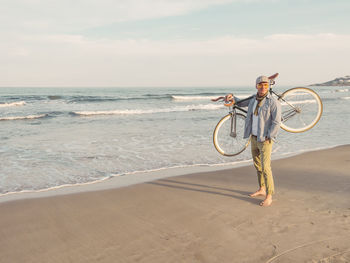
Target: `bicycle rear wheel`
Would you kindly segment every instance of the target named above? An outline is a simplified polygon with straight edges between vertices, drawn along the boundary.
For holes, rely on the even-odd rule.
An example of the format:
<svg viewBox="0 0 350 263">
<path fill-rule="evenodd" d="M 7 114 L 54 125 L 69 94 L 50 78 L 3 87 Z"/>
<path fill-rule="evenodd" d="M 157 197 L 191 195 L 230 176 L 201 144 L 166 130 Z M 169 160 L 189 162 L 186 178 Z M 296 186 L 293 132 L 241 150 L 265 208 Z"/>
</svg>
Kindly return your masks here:
<svg viewBox="0 0 350 263">
<path fill-rule="evenodd" d="M 283 93 L 279 100 L 281 102 L 282 114 L 282 119 L 281 128 L 289 132 L 298 133 L 306 131 L 314 127 L 319 120 L 322 114 L 323 108 L 322 102 L 320 98 L 317 93 L 312 90 L 308 88 L 292 88 Z"/>
<path fill-rule="evenodd" d="M 229 114 L 223 117 L 218 123 L 214 131 L 213 136 L 213 142 L 216 149 L 219 153 L 225 156 L 234 156 L 239 154 L 245 150 L 249 144 L 250 140 L 249 138 L 245 139 L 243 138 L 245 121 L 245 115 L 238 113 L 233 114 Z M 236 129 L 233 128 L 236 127 Z"/>
</svg>

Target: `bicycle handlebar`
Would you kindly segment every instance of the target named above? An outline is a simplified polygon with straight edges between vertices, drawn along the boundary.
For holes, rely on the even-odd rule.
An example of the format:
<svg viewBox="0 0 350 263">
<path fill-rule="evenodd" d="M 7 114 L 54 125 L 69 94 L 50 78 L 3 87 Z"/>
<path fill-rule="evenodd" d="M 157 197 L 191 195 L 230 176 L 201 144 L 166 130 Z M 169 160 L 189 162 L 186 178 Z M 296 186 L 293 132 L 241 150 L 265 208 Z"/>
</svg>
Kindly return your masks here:
<svg viewBox="0 0 350 263">
<path fill-rule="evenodd" d="M 232 104 L 233 106 L 235 102 L 233 94 L 227 94 L 225 97 L 221 96 L 215 99 L 210 99 L 214 102 L 221 100 L 224 100 L 224 105 L 228 107 L 232 106 Z"/>
<path fill-rule="evenodd" d="M 211 101 L 215 102 L 219 100 L 222 100 L 226 97 L 221 96 L 215 99 L 211 99 Z"/>
</svg>

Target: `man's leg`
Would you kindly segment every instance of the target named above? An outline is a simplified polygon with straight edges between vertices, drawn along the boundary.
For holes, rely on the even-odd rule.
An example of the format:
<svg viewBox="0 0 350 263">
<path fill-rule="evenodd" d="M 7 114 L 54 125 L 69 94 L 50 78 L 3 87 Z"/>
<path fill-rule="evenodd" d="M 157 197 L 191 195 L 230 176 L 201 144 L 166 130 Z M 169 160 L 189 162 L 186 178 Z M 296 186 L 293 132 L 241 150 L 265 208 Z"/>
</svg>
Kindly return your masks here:
<svg viewBox="0 0 350 263">
<path fill-rule="evenodd" d="M 274 182 L 271 167 L 271 160 L 272 146 L 273 142 L 266 141 L 262 143 L 259 143 L 258 147 L 260 151 L 261 163 L 262 169 L 262 173 L 265 180 L 266 190 L 266 199 L 260 204 L 263 206 L 267 206 L 271 205 L 272 201 L 272 196 L 274 193 Z"/>
<path fill-rule="evenodd" d="M 258 196 L 261 195 L 266 195 L 266 191 L 265 180 L 263 174 L 262 166 L 261 161 L 261 153 L 259 149 L 257 139 L 255 136 L 251 136 L 251 150 L 254 167 L 256 168 L 257 172 L 259 186 L 259 190 L 249 195 L 252 197 Z"/>
</svg>

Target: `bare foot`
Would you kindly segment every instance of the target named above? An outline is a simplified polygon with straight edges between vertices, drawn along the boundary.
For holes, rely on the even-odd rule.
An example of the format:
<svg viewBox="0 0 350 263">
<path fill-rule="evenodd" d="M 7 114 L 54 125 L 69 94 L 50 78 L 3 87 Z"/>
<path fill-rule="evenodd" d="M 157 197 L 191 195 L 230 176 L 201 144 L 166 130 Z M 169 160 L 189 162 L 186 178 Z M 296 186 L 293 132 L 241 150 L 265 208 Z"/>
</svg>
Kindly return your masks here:
<svg viewBox="0 0 350 263">
<path fill-rule="evenodd" d="M 260 196 L 266 196 L 266 190 L 262 188 L 257 191 L 249 195 L 249 196 L 253 197 Z"/>
<path fill-rule="evenodd" d="M 267 198 L 262 202 L 261 201 L 260 206 L 262 206 L 266 207 L 271 205 L 272 203 L 272 196 L 273 195 L 269 194 L 265 197 Z"/>
</svg>

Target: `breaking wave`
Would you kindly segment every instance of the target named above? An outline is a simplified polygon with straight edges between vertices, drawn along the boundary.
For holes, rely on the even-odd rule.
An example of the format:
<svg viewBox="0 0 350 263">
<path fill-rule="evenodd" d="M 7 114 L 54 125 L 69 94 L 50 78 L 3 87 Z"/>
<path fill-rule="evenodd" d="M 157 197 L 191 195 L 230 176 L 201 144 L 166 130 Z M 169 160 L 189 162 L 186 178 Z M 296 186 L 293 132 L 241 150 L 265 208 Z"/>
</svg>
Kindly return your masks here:
<svg viewBox="0 0 350 263">
<path fill-rule="evenodd" d="M 22 106 L 26 104 L 26 102 L 24 101 L 20 101 L 18 102 L 4 103 L 0 104 L 0 107 L 9 107 L 18 106 Z"/>
<path fill-rule="evenodd" d="M 0 118 L 0 121 L 18 120 L 35 119 L 43 118 L 48 116 L 48 114 L 43 114 L 39 115 L 34 115 L 22 116 L 18 116 L 4 117 Z"/>
<path fill-rule="evenodd" d="M 333 92 L 347 92 L 350 90 L 348 89 L 337 89 Z"/>
<path fill-rule="evenodd" d="M 172 95 L 171 97 L 173 100 L 177 100 L 181 101 L 181 100 L 185 101 L 194 100 L 210 100 L 216 97 L 214 95 L 208 96 L 203 96 L 185 95 L 180 96 L 176 95 Z M 237 97 L 241 99 L 245 98 L 250 96 L 250 94 L 243 94 L 241 95 L 234 95 Z"/>
<path fill-rule="evenodd" d="M 288 103 L 293 105 L 296 104 L 303 104 L 312 103 L 316 103 L 316 100 L 303 100 L 301 101 L 288 101 Z M 281 105 L 289 105 L 285 102 L 282 102 Z"/>
<path fill-rule="evenodd" d="M 146 114 L 163 113 L 192 111 L 201 110 L 215 110 L 225 107 L 222 105 L 206 104 L 204 105 L 190 105 L 182 107 L 178 107 L 159 109 L 137 110 L 121 110 L 99 111 L 85 111 L 71 112 L 71 114 L 81 116 L 107 115 L 125 115 Z"/>
</svg>

